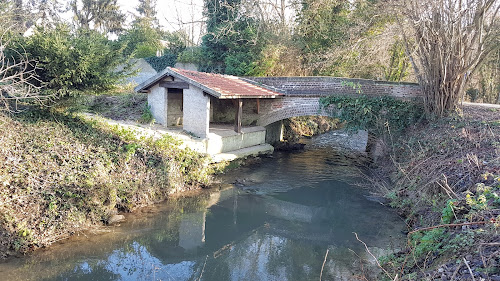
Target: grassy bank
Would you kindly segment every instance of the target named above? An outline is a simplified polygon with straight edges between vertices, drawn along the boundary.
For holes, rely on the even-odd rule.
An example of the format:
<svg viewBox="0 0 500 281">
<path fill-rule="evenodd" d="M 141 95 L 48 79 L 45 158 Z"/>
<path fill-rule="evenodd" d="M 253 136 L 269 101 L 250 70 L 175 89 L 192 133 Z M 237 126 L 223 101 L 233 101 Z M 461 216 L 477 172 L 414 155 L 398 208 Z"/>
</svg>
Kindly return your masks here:
<svg viewBox="0 0 500 281">
<path fill-rule="evenodd" d="M 18 115 L 0 114 L 0 258 L 16 253 L 25 253 L 37 248 L 46 246 L 79 231 L 104 224 L 119 211 L 127 212 L 136 208 L 164 200 L 173 192 L 205 185 L 210 181 L 210 168 L 205 164 L 204 157 L 189 150 L 178 150 L 176 141 L 168 137 L 157 140 L 136 137 L 133 132 L 104 124 L 97 121 L 88 121 L 75 115 L 51 111 L 28 110 Z"/>
<path fill-rule="evenodd" d="M 500 227 L 500 109 L 466 106 L 462 114 L 421 125 L 411 130 L 399 138 L 389 141 L 389 156 L 379 170 L 380 175 L 390 175 L 390 184 L 381 185 L 381 189 L 391 201 L 391 205 L 399 209 L 406 219 L 409 229 L 407 246 L 400 251 L 381 260 L 385 271 L 381 277 L 390 280 L 500 280 Z"/>
</svg>

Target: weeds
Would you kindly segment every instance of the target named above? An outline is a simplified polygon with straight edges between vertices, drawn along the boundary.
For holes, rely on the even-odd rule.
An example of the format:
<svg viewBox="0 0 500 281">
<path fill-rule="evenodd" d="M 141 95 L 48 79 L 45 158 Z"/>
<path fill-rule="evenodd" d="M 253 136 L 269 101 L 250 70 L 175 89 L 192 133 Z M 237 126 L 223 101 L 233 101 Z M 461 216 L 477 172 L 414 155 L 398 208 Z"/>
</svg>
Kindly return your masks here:
<svg viewBox="0 0 500 281">
<path fill-rule="evenodd" d="M 146 124 L 151 124 L 155 122 L 155 120 L 152 113 L 151 108 L 148 104 L 144 105 L 142 114 L 138 121 L 141 123 Z"/>
<path fill-rule="evenodd" d="M 486 110 L 465 109 L 465 116 L 455 116 L 423 125 L 391 144 L 393 153 L 389 159 L 395 168 L 390 175 L 395 187 L 384 189 L 393 207 L 399 208 L 406 217 L 410 227 L 407 247 L 401 251 L 381 259 L 382 266 L 393 277 L 398 275 L 398 280 L 471 280 L 488 279 L 493 273 L 492 267 L 500 265 L 498 230 L 500 215 L 500 165 L 499 152 L 500 133 L 499 128 L 492 125 L 496 120 L 494 115 Z M 485 253 L 481 252 L 482 245 L 489 245 Z"/>
</svg>

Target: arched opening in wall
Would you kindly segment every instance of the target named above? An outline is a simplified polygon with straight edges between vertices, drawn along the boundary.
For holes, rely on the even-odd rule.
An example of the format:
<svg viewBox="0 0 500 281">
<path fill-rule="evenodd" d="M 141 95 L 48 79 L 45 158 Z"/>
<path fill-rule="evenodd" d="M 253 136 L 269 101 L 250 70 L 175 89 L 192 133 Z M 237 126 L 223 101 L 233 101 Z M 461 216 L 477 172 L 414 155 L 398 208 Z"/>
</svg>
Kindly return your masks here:
<svg viewBox="0 0 500 281">
<path fill-rule="evenodd" d="M 266 142 L 278 147 L 299 143 L 301 138 L 310 137 L 328 132 L 329 131 L 336 130 L 342 128 L 342 125 L 338 119 L 326 116 L 317 116 L 310 115 L 306 116 L 301 116 L 284 119 L 270 124 L 266 126 Z"/>
</svg>

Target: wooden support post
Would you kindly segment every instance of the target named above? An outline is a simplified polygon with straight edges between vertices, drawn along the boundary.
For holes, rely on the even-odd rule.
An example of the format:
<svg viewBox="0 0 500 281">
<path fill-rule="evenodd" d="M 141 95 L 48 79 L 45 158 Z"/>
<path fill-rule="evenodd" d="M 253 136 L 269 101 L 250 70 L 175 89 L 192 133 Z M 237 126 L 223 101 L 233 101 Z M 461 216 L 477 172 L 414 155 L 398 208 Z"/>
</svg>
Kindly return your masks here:
<svg viewBox="0 0 500 281">
<path fill-rule="evenodd" d="M 260 112 L 260 100 L 258 97 L 256 100 L 256 113 L 259 114 Z"/>
<path fill-rule="evenodd" d="M 236 105 L 235 125 L 234 129 L 236 133 L 241 133 L 241 129 L 242 113 L 242 99 L 238 99 Z"/>
</svg>

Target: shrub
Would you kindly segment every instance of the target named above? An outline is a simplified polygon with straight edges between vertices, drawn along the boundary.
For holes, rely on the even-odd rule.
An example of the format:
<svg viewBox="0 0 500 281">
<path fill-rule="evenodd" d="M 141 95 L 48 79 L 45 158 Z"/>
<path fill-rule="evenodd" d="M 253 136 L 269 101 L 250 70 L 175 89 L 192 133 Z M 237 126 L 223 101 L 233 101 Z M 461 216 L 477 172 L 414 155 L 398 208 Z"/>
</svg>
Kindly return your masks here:
<svg viewBox="0 0 500 281">
<path fill-rule="evenodd" d="M 466 91 L 467 97 L 468 95 L 470 99 L 473 103 L 474 102 L 480 97 L 480 93 L 478 89 L 474 88 L 468 88 Z"/>
<path fill-rule="evenodd" d="M 103 34 L 90 30 L 80 30 L 74 34 L 71 33 L 69 27 L 65 25 L 58 25 L 54 28 L 37 27 L 33 35 L 25 39 L 21 39 L 21 43 L 30 58 L 38 62 L 36 72 L 48 91 L 55 92 L 59 97 L 72 96 L 85 92 L 90 93 L 96 93 L 113 89 L 116 83 L 128 75 L 131 68 L 127 65 L 122 71 L 114 71 L 118 65 L 129 62 L 121 55 L 124 45 L 108 40 Z"/>
<path fill-rule="evenodd" d="M 151 111 L 151 107 L 150 106 L 146 104 L 143 108 L 143 112 L 139 120 L 140 123 L 149 124 L 156 122 Z"/>
</svg>

